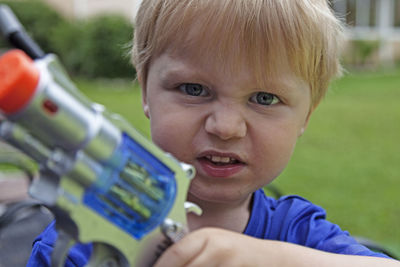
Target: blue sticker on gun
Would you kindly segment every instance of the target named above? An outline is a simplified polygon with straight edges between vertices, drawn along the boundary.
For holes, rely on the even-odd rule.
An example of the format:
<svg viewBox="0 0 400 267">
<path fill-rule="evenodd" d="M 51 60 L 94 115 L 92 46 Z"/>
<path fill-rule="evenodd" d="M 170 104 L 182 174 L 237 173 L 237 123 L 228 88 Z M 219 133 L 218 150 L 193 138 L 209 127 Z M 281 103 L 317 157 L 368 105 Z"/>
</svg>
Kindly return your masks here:
<svg viewBox="0 0 400 267">
<path fill-rule="evenodd" d="M 151 231 L 156 227 L 161 224 L 172 207 L 175 200 L 177 190 L 175 176 L 173 172 L 155 156 L 134 140 L 124 133 L 122 143 L 118 149 L 114 154 L 114 159 L 110 160 L 109 166 L 104 169 L 97 182 L 86 189 L 83 199 L 84 204 L 91 208 L 111 222 L 118 226 L 137 239 Z M 116 156 L 119 167 L 111 162 L 116 162 L 115 158 Z"/>
</svg>

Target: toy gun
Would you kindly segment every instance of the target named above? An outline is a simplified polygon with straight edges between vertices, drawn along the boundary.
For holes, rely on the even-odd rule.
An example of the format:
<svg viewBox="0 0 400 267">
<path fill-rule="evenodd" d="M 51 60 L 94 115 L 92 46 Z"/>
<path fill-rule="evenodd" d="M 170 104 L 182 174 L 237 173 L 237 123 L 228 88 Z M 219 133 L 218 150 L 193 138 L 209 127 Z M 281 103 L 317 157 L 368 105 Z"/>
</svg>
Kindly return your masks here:
<svg viewBox="0 0 400 267">
<path fill-rule="evenodd" d="M 29 194 L 44 204 L 54 213 L 59 236 L 51 257 L 53 267 L 62 265 L 68 250 L 73 242 L 93 243 L 93 251 L 88 266 L 150 266 L 168 243 L 177 241 L 187 232 L 186 219 L 186 212 L 191 211 L 201 214 L 201 210 L 194 204 L 185 201 L 189 183 L 195 172 L 192 166 L 178 161 L 172 156 L 164 152 L 141 135 L 118 115 L 109 113 L 101 105 L 93 103 L 79 93 L 54 55 L 45 55 L 41 50 L 28 36 L 10 9 L 3 4 L 0 8 L 0 28 L 3 34 L 17 49 L 8 52 L 0 58 L 0 114 L 0 137 L 33 159 L 39 166 L 39 178 L 34 180 L 29 189 Z"/>
</svg>

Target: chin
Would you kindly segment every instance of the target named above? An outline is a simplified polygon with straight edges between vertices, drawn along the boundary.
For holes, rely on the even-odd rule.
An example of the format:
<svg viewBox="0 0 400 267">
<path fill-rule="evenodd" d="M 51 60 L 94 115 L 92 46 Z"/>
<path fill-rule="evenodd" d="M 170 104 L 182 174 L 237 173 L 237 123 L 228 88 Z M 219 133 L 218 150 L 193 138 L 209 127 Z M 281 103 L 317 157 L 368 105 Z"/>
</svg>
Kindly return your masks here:
<svg viewBox="0 0 400 267">
<path fill-rule="evenodd" d="M 247 199 L 252 192 L 246 194 L 237 190 L 227 191 L 229 190 L 218 190 L 218 188 L 213 189 L 207 188 L 197 188 L 194 186 L 190 186 L 187 199 L 195 203 L 197 202 L 202 203 L 228 204 L 236 203 L 241 202 Z"/>
</svg>

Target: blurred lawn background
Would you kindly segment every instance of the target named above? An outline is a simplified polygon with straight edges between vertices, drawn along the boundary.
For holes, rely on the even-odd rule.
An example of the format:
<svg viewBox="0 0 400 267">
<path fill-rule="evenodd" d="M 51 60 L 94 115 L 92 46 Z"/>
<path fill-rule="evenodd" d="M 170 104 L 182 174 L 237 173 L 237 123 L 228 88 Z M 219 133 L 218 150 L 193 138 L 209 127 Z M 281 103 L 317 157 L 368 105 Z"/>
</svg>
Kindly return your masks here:
<svg viewBox="0 0 400 267">
<path fill-rule="evenodd" d="M 400 141 L 398 140 L 400 131 L 400 69 L 388 72 L 377 72 L 349 73 L 334 83 L 327 96 L 312 116 L 308 128 L 299 141 L 292 159 L 287 168 L 273 184 L 285 194 L 298 194 L 321 206 L 326 209 L 329 220 L 340 225 L 342 229 L 347 230 L 353 235 L 360 236 L 373 240 L 386 247 L 396 255 L 400 255 Z M 76 80 L 77 86 L 91 99 L 104 105 L 111 111 L 121 114 L 141 132 L 149 137 L 149 123 L 142 113 L 140 99 L 140 90 L 135 82 L 104 80 L 91 81 L 87 80 Z"/>
</svg>

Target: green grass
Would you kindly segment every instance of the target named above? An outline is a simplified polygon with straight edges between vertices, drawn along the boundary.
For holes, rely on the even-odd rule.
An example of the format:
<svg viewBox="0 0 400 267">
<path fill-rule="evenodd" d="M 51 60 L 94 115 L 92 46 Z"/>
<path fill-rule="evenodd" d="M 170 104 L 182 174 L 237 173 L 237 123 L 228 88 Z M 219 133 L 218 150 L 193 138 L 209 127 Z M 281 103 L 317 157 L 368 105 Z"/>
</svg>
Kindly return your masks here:
<svg viewBox="0 0 400 267">
<path fill-rule="evenodd" d="M 312 116 L 308 129 L 299 142 L 289 166 L 274 183 L 286 194 L 298 194 L 325 208 L 328 214 L 328 219 L 338 224 L 353 235 L 366 237 L 383 244 L 400 256 L 400 143 L 400 71 L 389 73 L 349 74 L 333 84 L 331 91 Z M 143 115 L 140 102 L 140 91 L 134 83 L 102 81 L 92 82 L 79 80 L 77 84 L 89 98 L 105 105 L 110 110 L 121 114 L 144 134 L 149 136 L 149 123 Z"/>
<path fill-rule="evenodd" d="M 141 104 L 141 96 L 140 89 L 135 81 L 114 80 L 96 80 L 96 81 L 80 80 L 74 81 L 76 85 L 82 92 L 85 95 L 91 100 L 106 106 L 109 111 L 120 114 L 133 125 L 145 136 L 150 137 L 149 120 L 144 116 Z"/>
</svg>

